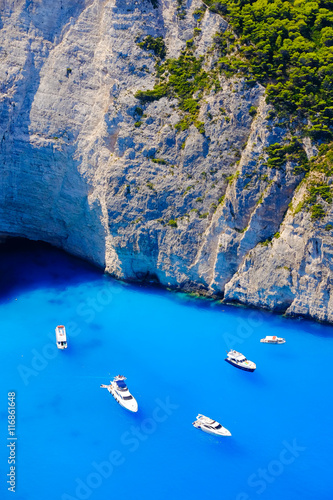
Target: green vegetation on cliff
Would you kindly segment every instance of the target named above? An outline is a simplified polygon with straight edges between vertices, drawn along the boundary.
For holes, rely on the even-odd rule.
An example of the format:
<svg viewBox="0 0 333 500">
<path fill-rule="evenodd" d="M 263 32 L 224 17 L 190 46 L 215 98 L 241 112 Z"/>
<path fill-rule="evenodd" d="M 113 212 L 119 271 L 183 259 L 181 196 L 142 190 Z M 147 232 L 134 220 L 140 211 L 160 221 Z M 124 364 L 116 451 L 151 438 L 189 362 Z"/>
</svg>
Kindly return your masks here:
<svg viewBox="0 0 333 500">
<path fill-rule="evenodd" d="M 179 130 L 185 130 L 193 123 L 201 133 L 205 133 L 204 123 L 197 120 L 204 92 L 211 89 L 220 90 L 219 75 L 244 78 L 250 86 L 258 82 L 266 87 L 266 101 L 276 109 L 268 115 L 269 124 L 286 128 L 286 140 L 283 144 L 276 143 L 266 148 L 268 168 L 282 169 L 288 160 L 293 166 L 295 175 L 306 175 L 308 194 L 302 205 L 310 209 L 314 219 L 323 217 L 325 213 L 325 204 L 333 201 L 330 184 L 333 172 L 331 166 L 333 130 L 333 0 L 310 1 L 306 0 L 283 1 L 279 0 L 204 0 L 202 6 L 193 13 L 197 23 L 193 38 L 187 41 L 186 46 L 178 59 L 157 60 L 156 69 L 157 80 L 153 90 L 139 91 L 135 95 L 143 104 L 165 97 L 177 99 L 183 117 L 175 127 Z M 201 32 L 200 24 L 207 7 L 220 15 L 229 22 L 228 30 L 214 35 L 215 64 L 205 64 L 205 58 L 194 56 L 196 38 Z M 302 141 L 308 135 L 318 147 L 322 144 L 317 157 L 309 162 Z M 147 38 L 139 45 L 148 50 L 154 50 L 156 42 Z M 257 109 L 252 106 L 249 111 L 252 117 L 256 117 Z M 325 168 L 319 176 L 313 176 L 313 172 Z M 183 2 L 179 0 L 179 8 L 184 8 Z M 328 143 L 325 152 L 322 143 Z"/>
<path fill-rule="evenodd" d="M 142 91 L 138 91 L 135 95 L 143 104 L 149 102 L 159 99 L 163 97 L 176 98 L 179 104 L 179 108 L 184 112 L 184 118 L 177 124 L 176 129 L 185 130 L 192 122 L 196 125 L 200 132 L 204 133 L 203 124 L 196 120 L 199 112 L 200 107 L 199 103 L 204 90 L 212 87 L 215 83 L 210 74 L 203 69 L 203 57 L 197 58 L 191 53 L 191 48 L 187 48 L 178 59 L 169 59 L 164 63 L 157 66 L 157 74 L 159 81 L 152 90 Z"/>
<path fill-rule="evenodd" d="M 183 117 L 176 126 L 176 130 L 185 130 L 193 123 L 201 134 L 205 134 L 204 123 L 197 120 L 200 108 L 200 104 L 205 90 L 212 89 L 219 90 L 220 86 L 218 78 L 218 68 L 210 69 L 204 68 L 205 57 L 194 57 L 196 36 L 201 34 L 200 24 L 207 7 L 204 5 L 199 9 L 195 10 L 193 15 L 196 20 L 197 25 L 194 29 L 194 33 L 192 38 L 186 42 L 186 47 L 181 53 L 179 58 L 168 59 L 164 61 L 157 59 L 156 66 L 156 82 L 153 90 L 139 90 L 134 96 L 144 104 L 166 97 L 178 100 L 178 106 L 183 113 Z M 166 52 L 162 48 L 164 43 L 161 37 L 155 39 L 148 35 L 143 41 L 138 44 L 141 48 L 154 51 L 155 55 L 163 59 Z M 178 0 L 178 6 L 177 11 L 178 15 L 185 12 L 185 2 Z"/>
<path fill-rule="evenodd" d="M 333 105 L 333 1 L 323 0 L 316 2 L 305 0 L 284 1 L 280 0 L 204 0 L 202 9 L 195 11 L 199 31 L 199 26 L 206 7 L 227 19 L 230 27 L 225 32 L 216 34 L 214 38 L 214 47 L 220 56 L 215 70 L 203 71 L 203 58 L 197 59 L 193 56 L 193 47 L 195 39 L 188 40 L 186 49 L 178 59 L 170 59 L 157 67 L 157 75 L 159 79 L 153 90 L 139 91 L 136 95 L 143 103 L 158 99 L 165 96 L 178 98 L 181 109 L 187 114 L 179 126 L 183 130 L 197 118 L 200 97 L 192 97 L 197 90 L 203 91 L 214 84 L 217 91 L 219 85 L 217 74 L 217 69 L 229 76 L 237 75 L 244 78 L 251 84 L 258 81 L 266 86 L 266 100 L 277 109 L 277 119 L 291 130 L 301 132 L 311 136 L 315 141 L 326 141 L 332 139 Z M 163 58 L 165 54 L 164 41 L 160 38 L 147 37 L 138 45 L 151 51 Z M 255 109 L 251 109 L 251 115 L 255 116 Z"/>
<path fill-rule="evenodd" d="M 227 75 L 244 77 L 249 83 L 260 82 L 266 87 L 266 101 L 274 106 L 275 110 L 268 118 L 285 127 L 293 136 L 289 143 L 273 144 L 265 149 L 268 154 L 267 166 L 279 169 L 289 160 L 294 165 L 294 174 L 306 174 L 307 195 L 295 210 L 295 214 L 304 207 L 310 210 L 313 219 L 319 219 L 325 216 L 325 204 L 333 201 L 331 184 L 333 152 L 333 144 L 323 145 L 333 139 L 333 1 L 327 0 L 316 1 L 302 0 L 287 1 L 277 0 L 224 0 L 218 1 L 204 0 L 205 4 L 214 12 L 221 14 L 230 24 L 226 31 L 215 35 L 215 49 L 219 51 L 218 69 Z M 308 135 L 316 144 L 322 144 L 316 157 L 309 162 L 302 144 L 302 137 Z"/>
<path fill-rule="evenodd" d="M 309 177 L 306 181 L 307 185 L 307 194 L 298 211 L 304 206 L 311 212 L 311 217 L 314 219 L 319 219 L 325 217 L 325 207 L 322 202 L 325 202 L 331 204 L 333 200 L 332 184 L 330 184 L 333 174 L 333 144 L 321 144 L 318 156 L 314 158 L 309 162 L 310 170 Z"/>
<path fill-rule="evenodd" d="M 276 143 L 266 148 L 266 152 L 268 153 L 269 157 L 267 161 L 267 167 L 279 169 L 288 161 L 296 165 L 294 169 L 294 173 L 297 174 L 307 171 L 309 167 L 307 157 L 302 145 L 297 138 L 298 137 L 293 137 L 289 144 L 283 145 Z"/>
<path fill-rule="evenodd" d="M 152 50 L 154 52 L 155 56 L 159 57 L 162 59 L 164 59 L 166 55 L 166 49 L 164 41 L 162 37 L 157 37 L 155 38 L 150 35 L 149 35 L 145 37 L 143 41 L 138 43 L 138 46 L 148 51 Z"/>
<path fill-rule="evenodd" d="M 226 0 L 217 1 L 205 0 L 205 4 L 209 5 L 211 10 L 219 13 L 229 21 L 231 29 L 222 34 L 217 35 L 215 44 L 221 52 L 219 63 L 220 69 L 229 75 L 238 74 L 251 82 L 258 81 L 266 85 L 267 101 L 275 106 L 280 118 L 285 119 L 292 128 L 301 127 L 312 137 L 317 140 L 325 140 L 332 137 L 333 101 L 333 1 L 323 0 L 317 2 L 306 0 L 285 1 L 279 0 Z"/>
</svg>

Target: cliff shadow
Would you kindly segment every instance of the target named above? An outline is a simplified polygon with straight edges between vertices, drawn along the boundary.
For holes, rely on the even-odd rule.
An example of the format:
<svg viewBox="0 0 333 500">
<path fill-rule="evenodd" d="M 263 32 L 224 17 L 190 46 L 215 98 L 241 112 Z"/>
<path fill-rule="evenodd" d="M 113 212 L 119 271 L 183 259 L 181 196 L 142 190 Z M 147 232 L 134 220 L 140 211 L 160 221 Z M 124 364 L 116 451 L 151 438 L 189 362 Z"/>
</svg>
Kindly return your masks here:
<svg viewBox="0 0 333 500">
<path fill-rule="evenodd" d="M 80 160 L 75 159 L 78 154 L 76 136 L 72 129 L 70 120 L 65 117 L 63 137 L 52 137 L 47 118 L 43 117 L 44 109 L 39 107 L 45 97 L 41 84 L 41 73 L 52 49 L 33 45 L 35 41 L 28 39 L 22 54 L 25 58 L 23 66 L 19 69 L 14 94 L 11 79 L 3 84 L 3 92 L 9 94 L 3 99 L 0 111 L 0 134 L 1 138 L 0 151 L 0 223 L 0 233 L 45 241 L 76 255 L 87 259 L 103 267 L 105 262 L 105 231 L 102 221 L 102 210 L 97 196 L 90 202 L 89 197 L 92 191 L 91 182 L 79 172 Z M 85 2 L 81 2 L 73 9 L 72 2 L 67 2 L 68 15 L 61 15 L 61 23 L 50 22 L 57 33 L 61 31 L 71 15 L 78 17 Z M 19 19 L 24 21 L 25 11 L 19 14 Z M 34 122 L 30 119 L 34 108 Z M 52 11 L 43 15 L 52 17 Z M 64 76 L 66 80 L 66 68 L 64 68 Z M 35 103 L 39 90 L 40 94 Z"/>
<path fill-rule="evenodd" d="M 0 302 L 3 303 L 16 298 L 16 295 L 23 292 L 35 290 L 39 288 L 63 290 L 69 286 L 78 284 L 85 281 L 90 282 L 101 279 L 101 271 L 91 264 L 81 259 L 76 258 L 46 243 L 40 241 L 36 242 L 21 238 L 8 238 L 4 243 L 0 245 Z"/>
</svg>

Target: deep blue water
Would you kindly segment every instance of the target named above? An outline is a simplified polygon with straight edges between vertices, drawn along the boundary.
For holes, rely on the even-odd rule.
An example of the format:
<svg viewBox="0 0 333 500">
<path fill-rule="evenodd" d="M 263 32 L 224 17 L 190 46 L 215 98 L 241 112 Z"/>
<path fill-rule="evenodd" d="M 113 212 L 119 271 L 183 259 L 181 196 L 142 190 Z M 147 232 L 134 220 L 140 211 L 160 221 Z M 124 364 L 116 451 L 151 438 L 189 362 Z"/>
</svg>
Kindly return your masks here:
<svg viewBox="0 0 333 500">
<path fill-rule="evenodd" d="M 1 475 L 0 498 L 14 498 L 18 500 L 85 500 L 161 500 L 206 499 L 245 500 L 261 498 L 265 500 L 327 500 L 333 498 L 332 461 L 332 416 L 333 412 L 332 387 L 333 331 L 331 327 L 304 321 L 292 320 L 249 309 L 228 307 L 205 300 L 192 299 L 184 295 L 117 282 L 85 263 L 47 246 L 20 242 L 21 248 L 4 246 L 0 251 L 1 398 L 0 469 Z M 9 470 L 7 440 L 7 391 L 15 391 L 17 416 L 16 466 L 16 494 L 7 491 L 6 476 Z M 120 407 L 106 390 L 99 387 L 119 372 L 126 375 L 129 388 L 138 401 L 140 411 L 134 415 Z M 219 439 L 194 429 L 191 424 L 198 413 L 202 413 L 219 421 L 232 432 L 232 437 Z M 225 352 L 230 346 L 238 349 L 258 365 L 255 373 L 243 372 L 224 362 Z M 54 329 L 57 324 L 67 325 L 69 347 L 65 352 L 56 351 Z M 259 339 L 268 334 L 286 337 L 287 344 L 279 346 L 260 344 Z"/>
</svg>

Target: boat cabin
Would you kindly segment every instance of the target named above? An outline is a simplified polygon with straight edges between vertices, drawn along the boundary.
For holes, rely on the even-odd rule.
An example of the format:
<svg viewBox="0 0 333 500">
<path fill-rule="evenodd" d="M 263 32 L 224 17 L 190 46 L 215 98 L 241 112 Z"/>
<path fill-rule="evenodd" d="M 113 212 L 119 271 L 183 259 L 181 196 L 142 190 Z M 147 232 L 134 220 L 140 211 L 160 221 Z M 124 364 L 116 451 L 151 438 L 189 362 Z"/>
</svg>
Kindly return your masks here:
<svg viewBox="0 0 333 500">
<path fill-rule="evenodd" d="M 58 325 L 56 328 L 56 338 L 57 346 L 59 349 L 63 349 L 67 348 L 67 340 L 65 326 L 63 325 Z"/>
</svg>

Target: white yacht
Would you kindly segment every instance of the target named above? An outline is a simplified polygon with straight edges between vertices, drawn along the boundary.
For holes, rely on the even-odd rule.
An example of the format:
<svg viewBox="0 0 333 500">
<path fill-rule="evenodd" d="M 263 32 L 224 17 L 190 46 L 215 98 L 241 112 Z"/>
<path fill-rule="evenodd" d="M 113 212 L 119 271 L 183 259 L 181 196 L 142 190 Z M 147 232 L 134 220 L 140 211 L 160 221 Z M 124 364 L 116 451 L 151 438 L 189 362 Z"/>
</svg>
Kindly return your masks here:
<svg viewBox="0 0 333 500">
<path fill-rule="evenodd" d="M 247 360 L 247 358 L 242 354 L 241 353 L 231 349 L 227 354 L 227 358 L 224 360 L 226 361 L 234 366 L 241 369 L 245 371 L 253 372 L 256 368 L 256 364 L 254 362 Z"/>
<path fill-rule="evenodd" d="M 119 375 L 114 377 L 113 381 L 110 381 L 110 385 L 101 384 L 101 388 L 106 388 L 119 404 L 128 410 L 134 412 L 138 412 L 138 404 L 136 400 L 130 393 L 125 382 L 126 377 Z"/>
<path fill-rule="evenodd" d="M 209 418 L 201 414 L 197 414 L 196 420 L 192 425 L 196 428 L 200 429 L 205 432 L 211 434 L 218 436 L 222 436 L 224 437 L 231 436 L 231 433 L 224 427 L 216 421 Z"/>
<path fill-rule="evenodd" d="M 58 349 L 66 349 L 67 347 L 67 343 L 66 330 L 64 325 L 58 325 L 55 330 L 56 334 L 56 340 Z"/>
<path fill-rule="evenodd" d="M 259 341 L 262 343 L 277 344 L 283 344 L 287 341 L 283 338 L 280 338 L 276 336 L 267 336 Z"/>
</svg>

